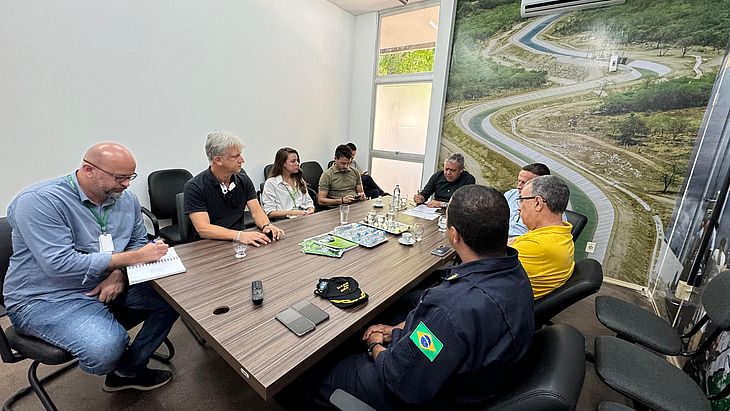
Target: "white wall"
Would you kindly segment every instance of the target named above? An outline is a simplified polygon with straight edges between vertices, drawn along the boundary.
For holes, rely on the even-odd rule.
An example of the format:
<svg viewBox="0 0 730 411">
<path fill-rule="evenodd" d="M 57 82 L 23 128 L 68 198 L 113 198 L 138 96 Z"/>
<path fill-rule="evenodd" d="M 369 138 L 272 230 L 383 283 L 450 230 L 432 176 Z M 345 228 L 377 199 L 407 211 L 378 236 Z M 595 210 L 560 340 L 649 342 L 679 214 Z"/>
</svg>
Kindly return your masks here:
<svg viewBox="0 0 730 411">
<path fill-rule="evenodd" d="M 0 183 L 0 215 L 5 215 L 7 205 L 19 190 L 34 182 L 75 170 L 85 149 L 95 141 L 112 138 L 128 146 L 136 155 L 140 177 L 131 187 L 143 204 L 147 204 L 146 175 L 159 168 L 183 167 L 195 174 L 208 165 L 203 148 L 205 135 L 211 130 L 229 130 L 243 137 L 246 168 L 257 186 L 263 178 L 263 166 L 273 161 L 274 151 L 285 144 L 298 148 L 303 159 L 327 163 L 335 146 L 348 136 L 349 124 L 354 16 L 324 0 L 273 1 L 269 0 L 148 1 L 28 0 L 0 2 L 0 139 L 2 143 Z"/>
<path fill-rule="evenodd" d="M 356 16 L 355 23 L 353 53 L 353 63 L 351 89 L 350 120 L 349 140 L 355 143 L 358 148 L 357 160 L 359 165 L 369 170 L 369 155 L 372 131 L 374 87 L 373 83 L 377 68 L 378 13 L 374 12 Z"/>
</svg>

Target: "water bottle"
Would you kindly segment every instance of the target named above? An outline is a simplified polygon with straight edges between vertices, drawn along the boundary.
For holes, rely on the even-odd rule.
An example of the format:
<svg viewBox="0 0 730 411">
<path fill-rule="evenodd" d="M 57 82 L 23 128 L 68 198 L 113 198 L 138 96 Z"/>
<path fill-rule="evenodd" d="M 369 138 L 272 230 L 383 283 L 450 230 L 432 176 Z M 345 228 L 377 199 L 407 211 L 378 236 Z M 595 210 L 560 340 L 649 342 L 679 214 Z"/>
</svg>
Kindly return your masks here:
<svg viewBox="0 0 730 411">
<path fill-rule="evenodd" d="M 440 232 L 446 232 L 447 230 L 447 217 L 444 215 L 440 215 L 437 223 L 439 233 Z"/>
<path fill-rule="evenodd" d="M 393 192 L 393 201 L 396 205 L 396 210 L 399 206 L 400 202 L 401 191 L 399 185 L 400 184 L 396 184 L 394 189 Z"/>
</svg>

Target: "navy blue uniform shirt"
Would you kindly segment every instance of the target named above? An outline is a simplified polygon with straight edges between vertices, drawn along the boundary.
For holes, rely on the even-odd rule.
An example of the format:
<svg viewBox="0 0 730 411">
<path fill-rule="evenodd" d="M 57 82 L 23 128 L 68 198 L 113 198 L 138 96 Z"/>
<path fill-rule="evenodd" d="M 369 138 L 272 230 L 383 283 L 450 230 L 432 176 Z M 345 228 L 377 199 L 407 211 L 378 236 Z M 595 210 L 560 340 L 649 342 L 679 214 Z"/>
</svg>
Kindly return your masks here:
<svg viewBox="0 0 730 411">
<path fill-rule="evenodd" d="M 402 401 L 412 404 L 473 403 L 489 398 L 503 388 L 505 372 L 527 352 L 534 332 L 533 296 L 528 277 L 518 260 L 516 250 L 508 248 L 507 256 L 483 259 L 456 266 L 447 274 L 443 283 L 425 290 L 416 308 L 408 314 L 403 331 L 394 329 L 391 343 L 377 356 L 375 364 L 379 381 L 374 383 L 384 384 L 387 390 Z"/>
</svg>

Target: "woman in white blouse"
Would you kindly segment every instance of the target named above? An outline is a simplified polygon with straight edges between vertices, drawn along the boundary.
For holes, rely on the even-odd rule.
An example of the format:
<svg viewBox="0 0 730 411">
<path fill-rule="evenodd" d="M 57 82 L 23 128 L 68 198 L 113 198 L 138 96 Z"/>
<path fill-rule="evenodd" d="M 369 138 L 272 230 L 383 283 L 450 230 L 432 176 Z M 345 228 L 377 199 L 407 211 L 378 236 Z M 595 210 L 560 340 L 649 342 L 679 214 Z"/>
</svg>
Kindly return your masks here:
<svg viewBox="0 0 730 411">
<path fill-rule="evenodd" d="M 314 213 L 314 204 L 307 190 L 307 186 L 300 168 L 300 161 L 298 152 L 291 148 L 286 147 L 278 150 L 275 157 L 274 163 L 267 180 L 265 182 L 262 194 L 262 203 L 265 213 L 271 218 L 279 218 L 306 215 Z"/>
</svg>

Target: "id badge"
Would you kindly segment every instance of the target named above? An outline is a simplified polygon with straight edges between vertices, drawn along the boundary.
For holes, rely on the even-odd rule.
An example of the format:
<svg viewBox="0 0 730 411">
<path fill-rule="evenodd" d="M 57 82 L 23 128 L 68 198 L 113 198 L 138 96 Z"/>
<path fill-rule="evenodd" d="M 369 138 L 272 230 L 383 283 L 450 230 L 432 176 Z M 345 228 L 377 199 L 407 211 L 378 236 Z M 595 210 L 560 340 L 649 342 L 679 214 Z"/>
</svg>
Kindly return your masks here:
<svg viewBox="0 0 730 411">
<path fill-rule="evenodd" d="M 99 237 L 99 249 L 101 253 L 111 253 L 114 251 L 114 247 L 113 240 L 111 234 L 106 233 L 108 234 L 101 234 Z"/>
</svg>

